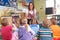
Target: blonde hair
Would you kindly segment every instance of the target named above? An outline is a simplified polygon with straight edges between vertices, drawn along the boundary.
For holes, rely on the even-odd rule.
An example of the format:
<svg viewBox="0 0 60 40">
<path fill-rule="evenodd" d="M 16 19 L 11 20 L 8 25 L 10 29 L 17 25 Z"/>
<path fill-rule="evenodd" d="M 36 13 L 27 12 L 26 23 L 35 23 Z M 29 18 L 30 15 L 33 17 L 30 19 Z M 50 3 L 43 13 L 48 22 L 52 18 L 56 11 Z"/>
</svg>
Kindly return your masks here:
<svg viewBox="0 0 60 40">
<path fill-rule="evenodd" d="M 44 26 L 42 27 L 48 27 L 48 19 L 46 17 L 43 21 L 42 25 Z"/>
<path fill-rule="evenodd" d="M 22 22 L 25 18 L 27 21 L 27 18 L 25 17 L 21 18 L 20 19 L 20 24 L 22 24 Z M 27 32 L 28 30 L 28 24 L 25 25 Z"/>
</svg>

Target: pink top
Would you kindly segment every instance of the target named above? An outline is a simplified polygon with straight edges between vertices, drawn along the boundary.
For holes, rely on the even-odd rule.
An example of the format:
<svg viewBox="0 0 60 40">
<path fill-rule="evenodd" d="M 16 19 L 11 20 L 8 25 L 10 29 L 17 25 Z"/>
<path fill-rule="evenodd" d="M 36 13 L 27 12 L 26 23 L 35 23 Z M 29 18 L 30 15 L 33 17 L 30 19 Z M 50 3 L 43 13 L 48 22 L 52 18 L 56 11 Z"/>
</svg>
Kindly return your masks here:
<svg viewBox="0 0 60 40">
<path fill-rule="evenodd" d="M 2 29 L 2 40 L 11 40 L 12 36 L 12 26 L 6 25 L 8 26 L 3 26 Z"/>
</svg>

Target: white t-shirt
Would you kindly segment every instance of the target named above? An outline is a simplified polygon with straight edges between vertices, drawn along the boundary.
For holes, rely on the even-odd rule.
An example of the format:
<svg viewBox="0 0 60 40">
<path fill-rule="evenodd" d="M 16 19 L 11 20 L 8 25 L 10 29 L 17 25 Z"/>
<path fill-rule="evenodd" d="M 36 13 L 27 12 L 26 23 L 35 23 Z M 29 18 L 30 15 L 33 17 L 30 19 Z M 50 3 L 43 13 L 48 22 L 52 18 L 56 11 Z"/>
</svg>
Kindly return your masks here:
<svg viewBox="0 0 60 40">
<path fill-rule="evenodd" d="M 32 10 L 34 11 L 29 11 L 28 9 L 28 13 L 33 14 L 33 13 L 36 14 L 36 9 Z"/>
<path fill-rule="evenodd" d="M 28 12 L 29 13 L 33 15 L 33 12 L 36 16 L 36 9 L 32 10 L 34 11 L 30 11 L 27 9 L 23 9 L 23 12 L 27 14 L 28 16 Z"/>
</svg>

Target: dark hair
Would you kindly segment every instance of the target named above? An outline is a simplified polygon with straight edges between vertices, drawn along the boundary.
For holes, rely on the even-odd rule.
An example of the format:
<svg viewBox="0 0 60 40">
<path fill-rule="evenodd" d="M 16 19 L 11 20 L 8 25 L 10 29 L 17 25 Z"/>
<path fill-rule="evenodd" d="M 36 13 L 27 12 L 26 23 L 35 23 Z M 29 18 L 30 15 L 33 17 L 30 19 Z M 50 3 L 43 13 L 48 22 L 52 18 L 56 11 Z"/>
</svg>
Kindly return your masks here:
<svg viewBox="0 0 60 40">
<path fill-rule="evenodd" d="M 7 18 L 3 18 L 1 22 L 2 26 L 4 26 L 8 25 L 8 22 Z"/>
<path fill-rule="evenodd" d="M 33 7 L 32 11 L 33 9 L 34 11 L 34 4 L 35 3 L 30 2 L 28 6 L 28 10 L 30 10 L 30 4 L 32 3 Z"/>
</svg>

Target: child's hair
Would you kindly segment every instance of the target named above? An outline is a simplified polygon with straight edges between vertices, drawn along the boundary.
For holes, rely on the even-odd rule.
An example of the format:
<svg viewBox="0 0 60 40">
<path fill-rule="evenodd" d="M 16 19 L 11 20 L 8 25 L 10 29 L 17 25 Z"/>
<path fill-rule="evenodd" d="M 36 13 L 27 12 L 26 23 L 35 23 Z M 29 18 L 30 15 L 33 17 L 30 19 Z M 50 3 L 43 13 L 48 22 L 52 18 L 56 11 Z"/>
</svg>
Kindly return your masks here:
<svg viewBox="0 0 60 40">
<path fill-rule="evenodd" d="M 21 13 L 20 17 L 21 16 L 22 19 L 23 17 L 27 18 L 27 17 L 26 13 Z"/>
<path fill-rule="evenodd" d="M 48 19 L 47 18 L 43 20 L 42 26 L 48 28 Z"/>
<path fill-rule="evenodd" d="M 20 23 L 17 22 L 19 22 L 19 18 L 16 18 L 14 22 L 16 25 L 16 27 L 19 27 Z"/>
<path fill-rule="evenodd" d="M 57 24 L 56 19 L 57 18 L 51 18 L 50 20 L 53 25 L 56 25 Z"/>
<path fill-rule="evenodd" d="M 1 22 L 2 26 L 4 26 L 8 25 L 8 22 L 7 18 L 3 18 Z"/>
<path fill-rule="evenodd" d="M 32 23 L 33 25 L 35 20 L 35 24 L 39 24 L 38 19 L 37 21 L 34 17 L 32 20 L 31 18 L 31 25 Z"/>
<path fill-rule="evenodd" d="M 27 21 L 27 18 L 25 17 L 21 18 L 20 19 L 20 25 L 22 25 L 22 22 L 25 18 Z M 26 29 L 28 32 L 28 24 L 25 24 Z"/>
</svg>

